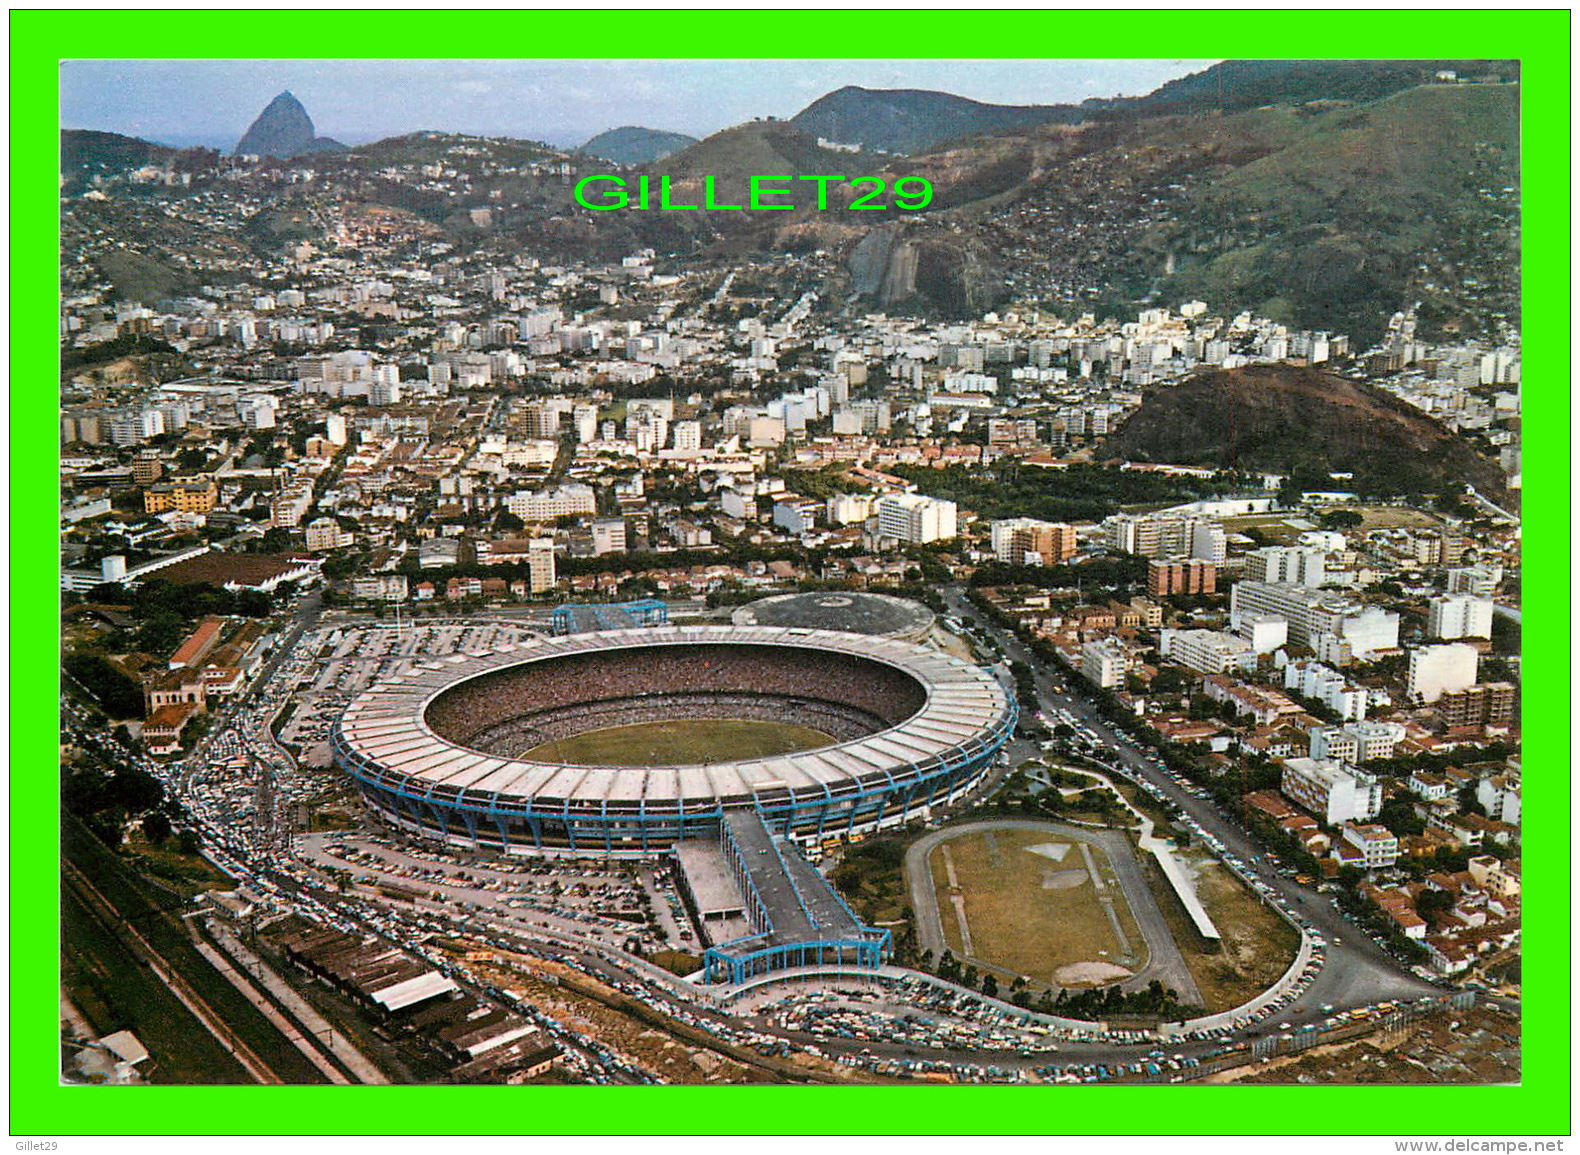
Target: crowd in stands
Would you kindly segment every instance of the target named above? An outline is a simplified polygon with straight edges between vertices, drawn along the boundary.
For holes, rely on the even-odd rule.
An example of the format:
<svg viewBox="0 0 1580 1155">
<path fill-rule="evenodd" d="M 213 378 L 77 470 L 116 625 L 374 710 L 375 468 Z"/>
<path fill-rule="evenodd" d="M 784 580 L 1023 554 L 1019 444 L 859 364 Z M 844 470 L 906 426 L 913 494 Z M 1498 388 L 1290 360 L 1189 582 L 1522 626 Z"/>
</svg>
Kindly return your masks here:
<svg viewBox="0 0 1580 1155">
<path fill-rule="evenodd" d="M 513 757 L 546 742 L 597 729 L 649 721 L 713 718 L 763 719 L 806 725 L 844 741 L 895 725 L 919 711 L 926 702 L 925 687 L 897 668 L 853 656 L 804 648 L 745 645 L 695 645 L 612 650 L 520 664 L 474 678 L 443 693 L 428 706 L 425 720 L 436 733 L 456 743 Z"/>
</svg>

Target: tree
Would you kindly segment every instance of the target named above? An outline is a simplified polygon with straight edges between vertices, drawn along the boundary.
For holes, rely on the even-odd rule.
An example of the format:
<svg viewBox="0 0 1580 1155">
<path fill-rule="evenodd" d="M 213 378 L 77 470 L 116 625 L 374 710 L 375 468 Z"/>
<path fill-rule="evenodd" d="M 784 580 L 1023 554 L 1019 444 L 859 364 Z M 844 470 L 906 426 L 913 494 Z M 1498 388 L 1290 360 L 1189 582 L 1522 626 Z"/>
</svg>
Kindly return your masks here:
<svg viewBox="0 0 1580 1155">
<path fill-rule="evenodd" d="M 234 608 L 236 613 L 243 616 L 256 617 L 266 616 L 273 610 L 273 603 L 270 595 L 260 590 L 247 589 L 236 592 Z"/>
<path fill-rule="evenodd" d="M 1418 914 L 1429 922 L 1435 924 L 1438 916 L 1452 909 L 1455 904 L 1455 897 L 1448 891 L 1429 888 L 1421 891 L 1416 899 L 1416 909 Z"/>
<path fill-rule="evenodd" d="M 291 539 L 289 530 L 283 527 L 276 526 L 266 531 L 254 544 L 253 552 L 264 553 L 280 553 L 289 549 L 291 545 Z"/>
<path fill-rule="evenodd" d="M 1333 530 L 1355 529 L 1361 526 L 1364 522 L 1364 516 L 1359 512 L 1343 509 L 1326 512 L 1321 516 L 1320 523 L 1323 528 Z"/>
<path fill-rule="evenodd" d="M 983 977 L 981 989 L 984 995 L 990 997 L 996 997 L 998 994 L 998 984 L 995 976 L 990 973 Z"/>
<path fill-rule="evenodd" d="M 172 828 L 169 818 L 161 811 L 156 810 L 148 815 L 142 822 L 143 833 L 150 843 L 156 846 L 162 846 L 169 838 L 172 832 Z"/>
<path fill-rule="evenodd" d="M 136 643 L 139 649 L 152 654 L 169 654 L 179 645 L 185 634 L 185 622 L 180 614 L 169 610 L 159 610 L 148 618 L 137 632 Z"/>
</svg>

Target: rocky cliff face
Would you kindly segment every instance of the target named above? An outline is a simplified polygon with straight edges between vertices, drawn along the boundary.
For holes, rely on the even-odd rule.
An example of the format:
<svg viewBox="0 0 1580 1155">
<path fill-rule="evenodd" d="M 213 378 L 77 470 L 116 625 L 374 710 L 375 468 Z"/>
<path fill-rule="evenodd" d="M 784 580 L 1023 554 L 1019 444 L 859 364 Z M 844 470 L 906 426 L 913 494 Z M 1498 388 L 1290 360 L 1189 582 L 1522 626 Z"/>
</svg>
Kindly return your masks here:
<svg viewBox="0 0 1580 1155">
<path fill-rule="evenodd" d="M 992 308 L 1002 291 L 1002 282 L 984 247 L 975 240 L 943 234 L 922 234 L 898 222 L 875 227 L 853 247 L 847 260 L 854 294 L 871 298 L 881 307 L 922 304 L 947 317 L 971 317 Z"/>
<path fill-rule="evenodd" d="M 251 125 L 234 150 L 238 155 L 255 155 L 286 159 L 306 153 L 344 150 L 345 146 L 329 138 L 316 137 L 314 125 L 305 108 L 291 92 L 285 91 L 275 97 Z"/>
</svg>

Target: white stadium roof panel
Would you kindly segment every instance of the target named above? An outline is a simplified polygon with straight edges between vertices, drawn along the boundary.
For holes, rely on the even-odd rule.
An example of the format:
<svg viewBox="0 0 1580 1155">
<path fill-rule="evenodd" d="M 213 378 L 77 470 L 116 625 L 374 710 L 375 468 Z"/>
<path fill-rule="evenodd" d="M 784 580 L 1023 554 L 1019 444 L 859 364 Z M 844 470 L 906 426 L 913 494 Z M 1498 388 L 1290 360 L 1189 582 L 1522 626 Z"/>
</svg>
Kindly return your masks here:
<svg viewBox="0 0 1580 1155">
<path fill-rule="evenodd" d="M 455 654 L 408 669 L 371 688 L 349 706 L 340 723 L 342 743 L 364 759 L 411 780 L 410 789 L 420 791 L 425 784 L 533 798 L 550 807 L 566 803 L 711 801 L 792 792 L 798 797 L 841 791 L 854 781 L 903 775 L 915 763 L 928 761 L 978 737 L 1008 715 L 1010 700 L 991 672 L 904 641 L 812 629 L 789 630 L 768 626 L 667 626 L 536 639 L 484 655 Z M 459 682 L 511 666 L 597 651 L 700 644 L 775 645 L 809 649 L 889 664 L 918 681 L 925 690 L 925 702 L 913 716 L 878 733 L 818 749 L 740 762 L 658 768 L 571 766 L 508 758 L 465 747 L 435 733 L 424 718 L 428 705 Z"/>
</svg>

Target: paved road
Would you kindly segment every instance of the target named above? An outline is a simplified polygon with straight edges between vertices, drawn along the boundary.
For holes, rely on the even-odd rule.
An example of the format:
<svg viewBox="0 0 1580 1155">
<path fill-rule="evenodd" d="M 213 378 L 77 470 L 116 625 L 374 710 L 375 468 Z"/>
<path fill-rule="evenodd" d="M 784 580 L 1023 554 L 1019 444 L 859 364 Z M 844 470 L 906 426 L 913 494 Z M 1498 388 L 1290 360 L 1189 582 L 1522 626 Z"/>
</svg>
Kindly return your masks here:
<svg viewBox="0 0 1580 1155">
<path fill-rule="evenodd" d="M 1246 863 L 1248 872 L 1273 890 L 1327 939 L 1325 965 L 1301 999 L 1285 1010 L 1285 1020 L 1294 1023 L 1321 1020 L 1323 1004 L 1347 1010 L 1391 999 L 1404 1000 L 1442 992 L 1394 959 L 1361 928 L 1352 924 L 1326 897 L 1281 876 L 1266 858 L 1267 851 L 1234 819 L 1224 814 L 1211 800 L 1192 797 L 1135 746 L 1126 741 L 1099 715 L 1094 705 L 1075 691 L 1076 680 L 1068 681 L 1035 658 L 1019 639 L 993 625 L 966 600 L 962 590 L 952 587 L 943 591 L 951 613 L 973 622 L 999 639 L 1009 658 L 1027 663 L 1035 671 L 1039 695 L 1045 715 L 1065 709 L 1095 734 L 1102 745 L 1118 760 L 1122 773 L 1154 783 L 1165 798 L 1224 844 L 1227 853 Z M 1252 1035 L 1268 1032 L 1253 1028 Z"/>
<path fill-rule="evenodd" d="M 913 910 L 916 914 L 919 946 L 939 957 L 946 948 L 938 904 L 927 859 L 933 849 L 947 839 L 972 832 L 1005 829 L 1042 831 L 1074 841 L 1095 844 L 1103 850 L 1114 870 L 1148 949 L 1148 962 L 1120 987 L 1127 991 L 1144 989 L 1155 978 L 1179 993 L 1183 1002 L 1200 1005 L 1201 995 L 1148 886 L 1126 836 L 1119 832 L 1079 828 L 1047 821 L 1015 819 L 985 819 L 932 832 L 908 847 L 904 867 Z"/>
</svg>

